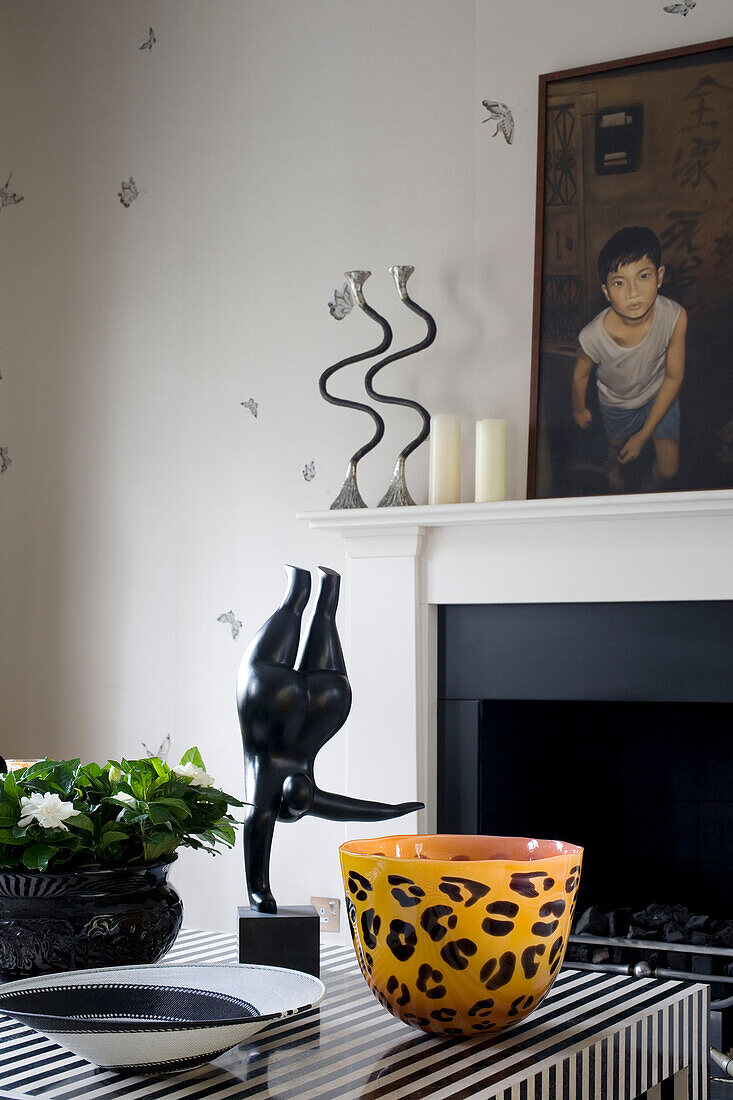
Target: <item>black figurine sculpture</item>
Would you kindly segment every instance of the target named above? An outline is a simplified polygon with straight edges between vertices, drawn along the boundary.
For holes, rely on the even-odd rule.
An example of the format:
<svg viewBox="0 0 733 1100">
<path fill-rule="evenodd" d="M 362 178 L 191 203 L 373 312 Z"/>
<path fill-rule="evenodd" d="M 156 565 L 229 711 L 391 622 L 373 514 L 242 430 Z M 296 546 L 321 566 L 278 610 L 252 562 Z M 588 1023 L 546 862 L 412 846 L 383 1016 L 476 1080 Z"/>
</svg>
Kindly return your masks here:
<svg viewBox="0 0 733 1100">
<path fill-rule="evenodd" d="M 237 701 L 244 752 L 245 784 L 244 859 L 251 910 L 274 915 L 278 910 L 270 888 L 269 867 L 275 820 L 293 822 L 307 814 L 334 820 L 379 821 L 421 809 L 423 803 L 409 802 L 396 805 L 368 801 L 323 791 L 314 782 L 315 755 L 346 722 L 352 697 L 335 620 L 341 576 L 329 568 L 319 567 L 320 588 L 316 607 L 298 667 L 294 667 L 299 646 L 302 616 L 310 594 L 311 580 L 308 570 L 286 565 L 289 586 L 283 602 L 252 640 L 240 664 L 237 685 Z"/>
</svg>

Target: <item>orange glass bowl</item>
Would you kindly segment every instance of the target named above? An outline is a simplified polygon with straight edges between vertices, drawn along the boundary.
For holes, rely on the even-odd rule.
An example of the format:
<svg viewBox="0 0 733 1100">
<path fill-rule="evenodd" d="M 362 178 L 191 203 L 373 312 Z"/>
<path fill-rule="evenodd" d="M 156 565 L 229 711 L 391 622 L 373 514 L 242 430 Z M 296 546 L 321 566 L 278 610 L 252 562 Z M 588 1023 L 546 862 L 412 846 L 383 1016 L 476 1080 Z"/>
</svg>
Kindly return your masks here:
<svg viewBox="0 0 733 1100">
<path fill-rule="evenodd" d="M 410 835 L 351 841 L 339 847 L 349 925 L 359 965 L 370 988 L 383 1006 L 404 1022 L 432 1033 L 464 1036 L 496 1032 L 528 1016 L 546 996 L 560 968 L 566 948 L 580 876 L 583 848 L 559 841 L 475 835 Z"/>
</svg>

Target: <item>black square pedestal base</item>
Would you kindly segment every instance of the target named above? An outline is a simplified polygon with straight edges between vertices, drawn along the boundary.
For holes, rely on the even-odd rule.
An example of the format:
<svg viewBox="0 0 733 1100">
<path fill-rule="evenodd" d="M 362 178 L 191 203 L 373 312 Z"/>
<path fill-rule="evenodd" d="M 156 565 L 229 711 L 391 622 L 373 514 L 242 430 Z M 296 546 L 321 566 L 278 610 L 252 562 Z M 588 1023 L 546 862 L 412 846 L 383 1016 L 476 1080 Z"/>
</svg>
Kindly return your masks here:
<svg viewBox="0 0 733 1100">
<path fill-rule="evenodd" d="M 320 943 L 319 918 L 314 906 L 281 907 L 276 914 L 263 913 L 241 905 L 238 909 L 238 928 L 239 962 L 277 966 L 295 969 L 319 977 L 319 951 Z"/>
</svg>

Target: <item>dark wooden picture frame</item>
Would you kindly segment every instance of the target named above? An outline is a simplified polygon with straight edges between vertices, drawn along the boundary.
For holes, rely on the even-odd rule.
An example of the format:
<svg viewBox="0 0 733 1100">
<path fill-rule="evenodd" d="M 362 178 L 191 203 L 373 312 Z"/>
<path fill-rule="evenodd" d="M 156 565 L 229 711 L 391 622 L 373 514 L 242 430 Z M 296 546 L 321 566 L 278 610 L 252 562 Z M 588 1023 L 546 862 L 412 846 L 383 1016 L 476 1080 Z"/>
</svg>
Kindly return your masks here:
<svg viewBox="0 0 733 1100">
<path fill-rule="evenodd" d="M 733 87 L 733 37 L 540 76 L 531 396 L 527 498 L 603 495 L 607 493 L 730 488 L 733 482 Z M 595 366 L 586 389 L 590 424 L 580 428 L 573 415 L 572 392 L 580 331 L 607 307 L 596 265 L 599 250 L 621 227 L 649 226 L 661 242 L 662 283 L 658 293 L 683 306 L 688 318 L 685 374 L 679 394 L 678 471 L 660 484 L 657 439 L 647 441 L 638 456 L 622 466 L 622 486 L 612 479 L 613 454 L 598 403 Z"/>
</svg>

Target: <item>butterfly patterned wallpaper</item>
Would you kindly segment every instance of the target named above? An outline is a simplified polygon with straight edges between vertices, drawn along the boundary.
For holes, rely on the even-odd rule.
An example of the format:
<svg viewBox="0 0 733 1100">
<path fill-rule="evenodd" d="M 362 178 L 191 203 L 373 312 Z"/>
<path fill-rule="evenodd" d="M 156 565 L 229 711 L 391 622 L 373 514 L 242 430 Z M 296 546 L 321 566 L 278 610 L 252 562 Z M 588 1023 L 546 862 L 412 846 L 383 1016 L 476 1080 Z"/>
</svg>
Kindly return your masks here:
<svg viewBox="0 0 733 1100">
<path fill-rule="evenodd" d="M 472 423 L 480 414 L 510 421 L 510 495 L 523 496 L 530 369 L 538 73 L 724 36 L 729 27 L 729 0 L 666 5 L 658 0 L 465 0 L 307 0 L 124 0 L 1 0 L 0 85 L 4 110 L 0 138 L 0 753 L 86 756 L 165 751 L 171 759 L 198 743 L 211 773 L 241 790 L 234 680 L 244 646 L 281 597 L 283 563 L 344 569 L 344 545 L 334 536 L 312 531 L 295 513 L 327 509 L 366 430 L 360 416 L 322 401 L 316 381 L 325 367 L 372 344 L 373 328 L 344 290 L 344 270 L 369 268 L 368 300 L 391 320 L 402 345 L 422 337 L 421 323 L 400 305 L 387 267 L 413 263 L 411 293 L 437 317 L 438 339 L 423 355 L 393 366 L 390 382 L 434 412 L 459 412 L 464 423 L 464 498 L 471 497 Z M 278 837 L 273 864 L 274 890 L 285 905 L 341 893 L 336 851 L 344 830 L 334 823 L 307 821 Z M 227 928 L 244 892 L 240 851 L 209 861 L 182 856 L 177 871 L 190 923 Z M 374 505 L 389 481 L 396 452 L 416 431 L 411 410 L 389 409 L 385 440 L 359 468 L 361 493 Z M 341 790 L 349 730 L 319 757 L 319 782 Z M 427 445 L 408 461 L 409 486 L 418 503 L 427 500 Z M 342 371 L 339 393 L 358 400 L 364 372 Z M 373 794 L 381 771 L 377 762 L 354 795 Z M 370 686 L 350 667 L 355 709 Z"/>
</svg>

